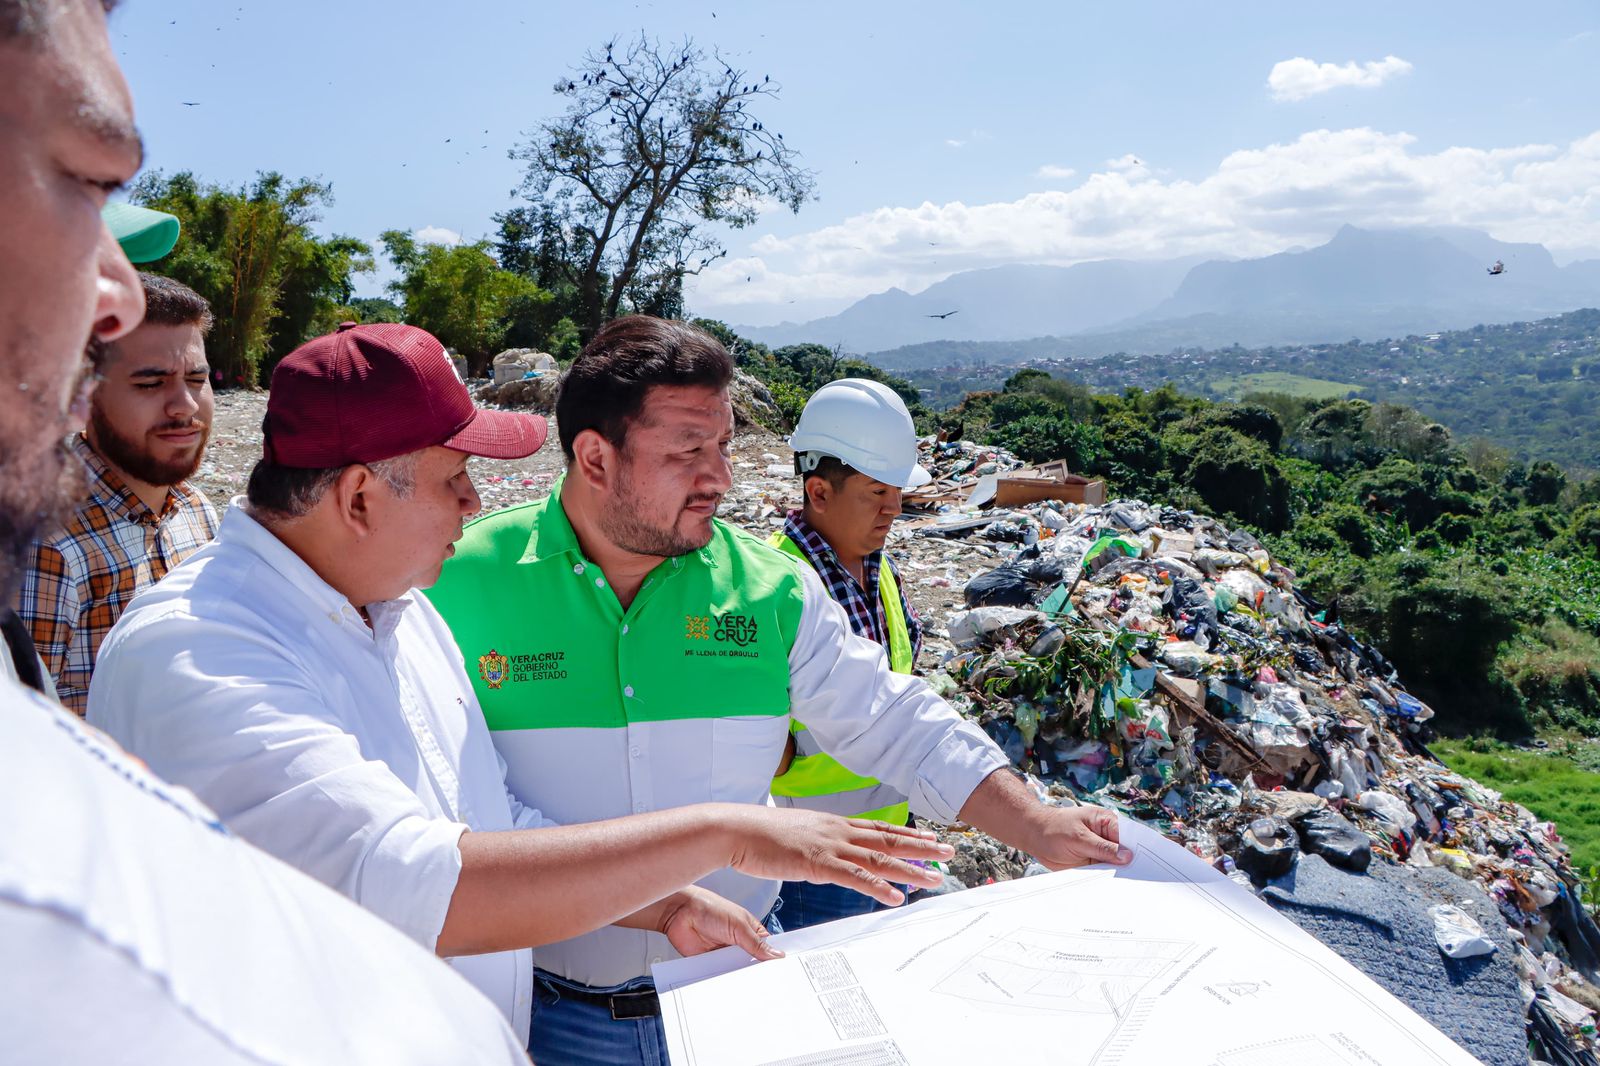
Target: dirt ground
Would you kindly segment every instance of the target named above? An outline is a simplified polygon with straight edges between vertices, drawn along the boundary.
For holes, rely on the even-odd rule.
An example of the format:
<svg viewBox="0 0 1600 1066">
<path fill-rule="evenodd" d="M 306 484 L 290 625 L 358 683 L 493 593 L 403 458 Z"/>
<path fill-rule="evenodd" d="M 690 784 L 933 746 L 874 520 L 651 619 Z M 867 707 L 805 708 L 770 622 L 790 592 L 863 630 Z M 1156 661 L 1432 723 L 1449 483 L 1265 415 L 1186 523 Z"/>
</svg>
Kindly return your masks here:
<svg viewBox="0 0 1600 1066">
<path fill-rule="evenodd" d="M 997 565 L 1002 554 L 999 545 L 914 538 L 897 531 L 891 535 L 890 549 L 905 576 L 908 595 L 925 624 L 925 647 L 918 666 L 924 670 L 935 669 L 948 645 L 942 640 L 948 615 L 961 607 L 960 591 L 969 577 Z M 721 507 L 720 517 L 763 536 L 780 527 L 787 509 L 799 503 L 798 483 L 791 472 L 792 452 L 779 436 L 759 427 L 741 429 L 733 444 L 734 485 Z M 219 508 L 244 491 L 250 470 L 261 453 L 261 426 L 267 395 L 264 391 L 231 391 L 219 394 L 207 456 L 193 480 Z M 538 453 L 521 461 L 502 461 L 474 458 L 468 466 L 487 512 L 545 496 L 564 467 L 552 417 L 550 439 Z"/>
</svg>

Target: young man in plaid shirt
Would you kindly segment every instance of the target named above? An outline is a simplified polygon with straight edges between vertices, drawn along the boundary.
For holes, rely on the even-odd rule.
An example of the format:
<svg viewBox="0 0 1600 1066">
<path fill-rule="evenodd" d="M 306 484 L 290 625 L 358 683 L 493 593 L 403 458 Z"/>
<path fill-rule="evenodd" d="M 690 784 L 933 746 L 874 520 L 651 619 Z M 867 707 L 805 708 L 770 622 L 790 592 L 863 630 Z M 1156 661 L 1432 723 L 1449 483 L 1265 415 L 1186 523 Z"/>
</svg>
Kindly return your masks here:
<svg viewBox="0 0 1600 1066">
<path fill-rule="evenodd" d="M 214 409 L 204 338 L 213 320 L 207 302 L 191 289 L 167 278 L 140 274 L 147 310 L 143 324 L 107 348 L 85 432 L 70 445 L 89 473 L 89 495 L 60 531 L 35 543 L 24 578 L 19 609 L 63 703 L 80 716 L 85 713 L 91 676 L 100 644 L 132 598 L 211 540 L 217 529 L 217 514 L 203 493 L 186 483 L 203 458 Z"/>
<path fill-rule="evenodd" d="M 900 512 L 902 490 L 929 482 L 930 476 L 917 462 L 917 439 L 910 413 L 898 395 L 881 383 L 865 379 L 845 379 L 824 385 L 808 401 L 791 441 L 802 481 L 803 507 L 789 512 L 783 530 L 772 537 L 771 544 L 807 562 L 845 612 L 855 634 L 883 645 L 893 671 L 911 674 L 922 640 L 922 625 L 903 590 L 898 570 L 884 548 L 891 525 Z M 797 722 L 772 791 L 780 804 L 908 824 L 907 798 L 880 781 L 852 772 L 821 750 Z M 882 908 L 875 900 L 856 901 L 826 885 L 790 881 L 782 886 L 780 920 L 788 930 Z"/>
</svg>

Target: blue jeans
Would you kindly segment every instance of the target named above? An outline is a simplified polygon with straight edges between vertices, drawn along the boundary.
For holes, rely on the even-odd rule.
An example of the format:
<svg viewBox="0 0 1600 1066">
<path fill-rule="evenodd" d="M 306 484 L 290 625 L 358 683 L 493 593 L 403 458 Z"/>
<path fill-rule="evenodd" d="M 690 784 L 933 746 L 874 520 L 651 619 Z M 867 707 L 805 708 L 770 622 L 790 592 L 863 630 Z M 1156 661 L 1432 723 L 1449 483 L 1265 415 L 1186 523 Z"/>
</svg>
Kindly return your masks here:
<svg viewBox="0 0 1600 1066">
<path fill-rule="evenodd" d="M 583 986 L 536 968 L 534 1001 L 528 1051 L 538 1066 L 583 1066 L 587 1064 L 610 1066 L 669 1066 L 661 1016 L 615 1021 L 608 1007 L 576 1001 L 562 994 L 565 990 L 579 989 L 603 993 L 629 992 L 653 989 L 653 981 L 646 976 L 608 989 Z"/>
<path fill-rule="evenodd" d="M 791 931 L 834 920 L 889 909 L 889 906 L 854 890 L 833 884 L 818 884 L 807 882 L 785 882 L 781 887 L 779 904 L 784 928 Z"/>
<path fill-rule="evenodd" d="M 663 1022 L 660 1016 L 621 1020 L 614 1019 L 610 1008 L 596 1003 L 582 1002 L 562 993 L 576 990 L 609 995 L 655 989 L 652 978 L 642 977 L 607 989 L 581 985 L 536 967 L 534 997 L 528 1050 L 537 1066 L 669 1066 Z M 774 908 L 764 923 L 773 934 L 783 932 Z"/>
</svg>

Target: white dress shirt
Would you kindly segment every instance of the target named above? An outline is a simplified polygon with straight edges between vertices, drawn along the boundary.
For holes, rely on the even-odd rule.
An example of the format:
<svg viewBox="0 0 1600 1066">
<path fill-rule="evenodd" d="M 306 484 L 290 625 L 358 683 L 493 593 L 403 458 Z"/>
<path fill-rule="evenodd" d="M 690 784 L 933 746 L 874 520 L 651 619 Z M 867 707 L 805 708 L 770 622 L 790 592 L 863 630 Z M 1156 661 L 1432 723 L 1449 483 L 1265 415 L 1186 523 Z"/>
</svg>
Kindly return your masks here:
<svg viewBox="0 0 1600 1066">
<path fill-rule="evenodd" d="M 125 1066 L 188 1064 L 354 1064 L 527 1063 L 523 1045 L 496 1008 L 452 970 L 382 921 L 230 833 L 192 795 L 154 778 L 72 715 L 11 681 L 0 680 L 0 1023 L 6 1063 L 114 1063 Z"/>
<path fill-rule="evenodd" d="M 370 909 L 431 950 L 441 930 L 461 870 L 460 833 L 534 827 L 549 823 L 513 798 L 455 644 L 432 604 L 414 591 L 396 600 L 366 605 L 371 627 L 352 604 L 234 501 L 214 541 L 133 601 L 102 644 L 90 693 L 88 717 L 163 777 L 192 789 L 237 833 Z M 532 991 L 532 953 L 522 950 L 449 960 L 504 1011 L 515 1030 L 527 1038 Z"/>
</svg>

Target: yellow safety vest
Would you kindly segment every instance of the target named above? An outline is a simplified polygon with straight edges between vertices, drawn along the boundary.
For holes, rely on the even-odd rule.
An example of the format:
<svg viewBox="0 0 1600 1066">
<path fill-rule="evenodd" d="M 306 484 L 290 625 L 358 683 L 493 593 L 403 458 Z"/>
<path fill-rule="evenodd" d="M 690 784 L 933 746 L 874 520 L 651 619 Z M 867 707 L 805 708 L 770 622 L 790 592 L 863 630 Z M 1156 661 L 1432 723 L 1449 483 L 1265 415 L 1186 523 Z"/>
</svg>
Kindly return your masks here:
<svg viewBox="0 0 1600 1066">
<path fill-rule="evenodd" d="M 797 751 L 788 770 L 773 779 L 772 794 L 800 801 L 794 805 L 849 817 L 880 820 L 901 826 L 907 823 L 910 814 L 906 800 L 891 786 L 885 785 L 873 778 L 855 774 L 819 748 L 803 724 L 797 721 L 790 724 Z M 914 672 L 914 656 L 897 582 L 886 557 L 879 569 L 879 593 L 889 638 L 887 652 L 892 671 L 905 674 Z M 803 550 L 781 530 L 768 539 L 771 545 L 810 564 Z"/>
</svg>

